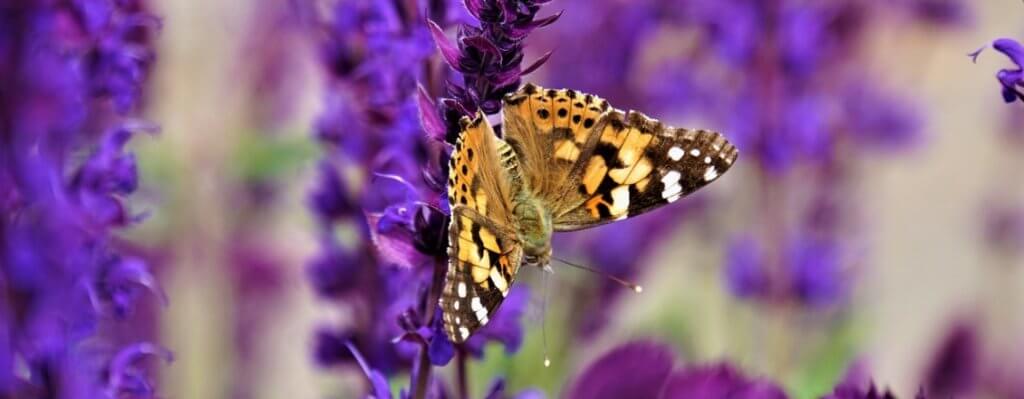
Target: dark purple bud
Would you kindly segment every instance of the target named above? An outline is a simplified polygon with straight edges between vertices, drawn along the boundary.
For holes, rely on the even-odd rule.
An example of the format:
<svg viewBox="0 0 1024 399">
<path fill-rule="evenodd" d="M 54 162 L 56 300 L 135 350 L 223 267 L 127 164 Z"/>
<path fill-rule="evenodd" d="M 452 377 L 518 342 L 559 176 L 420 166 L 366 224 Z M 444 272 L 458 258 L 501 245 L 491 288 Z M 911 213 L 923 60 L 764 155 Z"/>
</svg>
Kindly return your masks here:
<svg viewBox="0 0 1024 399">
<path fill-rule="evenodd" d="M 446 63 L 453 68 L 456 68 L 460 65 L 459 60 L 460 58 L 458 49 L 448 40 L 443 31 L 434 21 L 428 21 L 428 26 L 431 32 L 431 34 Z"/>
<path fill-rule="evenodd" d="M 313 355 L 317 364 L 322 367 L 329 367 L 354 360 L 352 353 L 346 346 L 347 342 L 351 341 L 353 337 L 350 333 L 338 331 L 334 329 L 321 327 L 316 330 L 313 340 Z"/>
<path fill-rule="evenodd" d="M 321 249 L 320 253 L 306 265 L 306 274 L 307 278 L 313 286 L 318 295 L 328 298 L 337 297 L 347 292 L 356 286 L 362 269 L 362 263 L 360 259 L 347 253 L 343 249 L 332 246 Z"/>
<path fill-rule="evenodd" d="M 982 366 L 978 334 L 972 326 L 965 322 L 957 322 L 940 344 L 927 370 L 922 384 L 929 396 L 942 398 L 951 397 L 971 397 L 975 392 Z"/>
<path fill-rule="evenodd" d="M 444 123 L 439 114 L 438 108 L 436 104 L 422 86 L 418 84 L 417 99 L 417 103 L 419 111 L 420 123 L 428 137 L 437 141 L 444 141 L 446 130 Z"/>
<path fill-rule="evenodd" d="M 414 242 L 415 248 L 422 253 L 431 256 L 445 256 L 448 245 L 448 217 L 441 210 L 425 205 L 417 206 L 414 222 L 415 241 Z"/>
<path fill-rule="evenodd" d="M 334 165 L 323 160 L 318 166 L 317 181 L 309 194 L 308 201 L 310 206 L 321 220 L 328 223 L 350 216 L 355 212 L 357 208 L 350 199 L 344 182 Z"/>
</svg>

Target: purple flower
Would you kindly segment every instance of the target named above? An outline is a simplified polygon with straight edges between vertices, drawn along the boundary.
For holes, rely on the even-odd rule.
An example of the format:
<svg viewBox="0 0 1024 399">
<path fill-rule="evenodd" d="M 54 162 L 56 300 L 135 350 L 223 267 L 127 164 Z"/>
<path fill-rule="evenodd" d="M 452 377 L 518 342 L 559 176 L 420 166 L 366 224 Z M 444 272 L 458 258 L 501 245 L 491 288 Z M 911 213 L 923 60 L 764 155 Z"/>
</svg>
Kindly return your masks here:
<svg viewBox="0 0 1024 399">
<path fill-rule="evenodd" d="M 1001 203 L 996 203 L 989 206 L 985 213 L 985 220 L 984 232 L 989 244 L 996 248 L 1004 250 L 1012 253 L 1024 249 L 1024 207 L 1011 204 Z"/>
<path fill-rule="evenodd" d="M 447 64 L 463 78 L 461 84 L 449 82 L 447 89 L 449 98 L 442 99 L 441 111 L 447 127 L 447 141 L 454 142 L 454 136 L 458 131 L 458 120 L 463 116 L 472 115 L 479 109 L 488 114 L 498 113 L 504 95 L 518 89 L 520 82 L 520 77 L 533 71 L 546 61 L 547 55 L 522 69 L 524 38 L 535 29 L 551 24 L 558 19 L 559 14 L 539 19 L 535 18 L 542 5 L 551 0 L 466 0 L 466 8 L 479 22 L 479 26 L 460 24 L 455 46 L 450 43 L 439 26 L 431 22 L 430 27 L 434 40 Z"/>
<path fill-rule="evenodd" d="M 888 389 L 881 391 L 872 383 L 865 388 L 846 384 L 842 384 L 836 387 L 832 393 L 823 397 L 823 399 L 897 399 Z"/>
<path fill-rule="evenodd" d="M 674 363 L 672 351 L 663 345 L 646 341 L 639 341 L 622 345 L 604 354 L 584 369 L 571 386 L 567 397 L 575 399 L 593 399 L 634 397 L 657 398 L 670 374 Z"/>
<path fill-rule="evenodd" d="M 0 336 L 5 343 L 0 359 L 0 397 L 152 397 L 155 393 L 144 360 L 153 357 L 170 360 L 170 353 L 152 344 L 119 338 L 150 328 L 133 318 L 143 297 L 152 293 L 160 302 L 167 302 L 144 258 L 129 253 L 113 234 L 117 229 L 137 223 L 143 218 L 129 209 L 125 201 L 139 186 L 136 158 L 125 146 L 136 132 L 155 132 L 155 126 L 134 119 L 154 54 L 149 42 L 159 22 L 147 12 L 144 2 L 83 0 L 74 2 L 20 2 L 0 8 L 0 98 L 0 141 L 4 142 L 0 165 L 0 267 L 5 278 L 0 291 Z M 106 350 L 86 350 L 85 341 L 100 343 Z M 9 367 L 16 358 L 25 364 L 18 371 Z"/>
<path fill-rule="evenodd" d="M 975 329 L 969 324 L 965 322 L 957 322 L 940 343 L 925 373 L 922 385 L 930 397 L 967 397 L 974 394 L 981 371 L 981 354 L 980 339 Z"/>
<path fill-rule="evenodd" d="M 832 304 L 844 295 L 844 283 L 846 279 L 842 272 L 840 247 L 830 240 L 806 236 L 798 236 L 791 244 L 788 256 L 793 292 L 796 298 L 803 303 L 816 306 Z"/>
<path fill-rule="evenodd" d="M 689 398 L 699 399 L 724 398 L 747 399 L 784 399 L 788 397 L 780 387 L 767 381 L 748 378 L 727 364 L 714 365 L 687 369 L 672 376 L 668 381 L 662 394 L 662 398 L 680 399 Z"/>
<path fill-rule="evenodd" d="M 770 291 L 770 283 L 763 257 L 762 250 L 755 239 L 749 236 L 739 236 L 730 241 L 727 251 L 725 269 L 726 282 L 732 294 L 740 298 L 755 298 L 767 296 Z"/>
<path fill-rule="evenodd" d="M 1006 55 L 1016 67 L 1014 68 L 1006 68 L 999 71 L 996 76 L 1002 86 L 1002 93 L 1004 101 L 1010 103 L 1020 99 L 1024 103 L 1024 69 L 1024 47 L 1018 41 L 1006 38 L 994 40 L 992 45 L 994 49 Z"/>
<path fill-rule="evenodd" d="M 891 152 L 895 150 L 910 148 L 921 141 L 922 123 L 919 112 L 908 103 L 903 100 L 859 84 L 854 84 L 846 91 L 843 105 L 850 134 L 860 143 L 882 152 Z"/>
<path fill-rule="evenodd" d="M 918 18 L 924 22 L 940 25 L 961 25 L 965 24 L 971 20 L 973 16 L 967 2 L 963 0 L 907 0 L 908 5 L 912 13 Z"/>
<path fill-rule="evenodd" d="M 717 398 L 762 399 L 786 399 L 786 394 L 778 386 L 770 382 L 746 377 L 727 364 L 687 367 L 672 374 L 674 360 L 672 351 L 663 345 L 647 341 L 638 341 L 622 345 L 603 355 L 586 368 L 571 386 L 567 398 L 613 398 L 632 397 L 673 399 L 678 398 L 710 399 Z"/>
</svg>

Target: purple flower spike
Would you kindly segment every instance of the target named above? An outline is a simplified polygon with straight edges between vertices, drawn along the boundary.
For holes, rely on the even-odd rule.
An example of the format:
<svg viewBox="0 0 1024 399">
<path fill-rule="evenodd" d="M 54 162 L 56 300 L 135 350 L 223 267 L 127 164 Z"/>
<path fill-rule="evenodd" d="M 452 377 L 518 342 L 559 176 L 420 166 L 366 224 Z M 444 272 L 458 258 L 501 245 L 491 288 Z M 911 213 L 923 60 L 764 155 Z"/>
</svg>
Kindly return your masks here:
<svg viewBox="0 0 1024 399">
<path fill-rule="evenodd" d="M 958 322 L 947 335 L 938 348 L 925 375 L 924 386 L 928 395 L 941 398 L 950 397 L 972 397 L 980 375 L 981 367 L 980 340 L 974 328 L 966 322 Z"/>
<path fill-rule="evenodd" d="M 997 72 L 997 78 L 1003 87 L 1002 93 L 1004 100 L 1008 103 L 1018 100 L 1024 102 L 1024 66 L 1024 47 L 1018 41 L 1011 39 L 1003 38 L 993 42 L 993 48 L 1009 57 L 1012 62 L 1017 65 L 1015 69 L 1006 68 Z"/>
<path fill-rule="evenodd" d="M 623 345 L 603 355 L 584 370 L 574 383 L 567 398 L 576 399 L 609 399 L 633 397 L 640 398 L 657 398 L 673 367 L 673 354 L 669 348 L 652 342 L 642 341 Z"/>
<path fill-rule="evenodd" d="M 560 13 L 543 18 L 535 19 L 540 7 L 550 0 L 468 0 L 464 3 L 471 15 L 479 20 L 479 26 L 460 25 L 454 46 L 445 36 L 440 27 L 433 22 L 429 24 L 432 35 L 443 57 L 450 67 L 461 74 L 462 84 L 448 82 L 448 101 L 441 102 L 447 132 L 446 139 L 452 143 L 458 130 L 458 120 L 463 116 L 472 115 L 478 108 L 489 114 L 497 113 L 503 96 L 518 88 L 521 76 L 536 69 L 548 59 L 548 54 L 522 69 L 524 39 L 532 30 L 552 24 L 560 17 Z"/>
</svg>

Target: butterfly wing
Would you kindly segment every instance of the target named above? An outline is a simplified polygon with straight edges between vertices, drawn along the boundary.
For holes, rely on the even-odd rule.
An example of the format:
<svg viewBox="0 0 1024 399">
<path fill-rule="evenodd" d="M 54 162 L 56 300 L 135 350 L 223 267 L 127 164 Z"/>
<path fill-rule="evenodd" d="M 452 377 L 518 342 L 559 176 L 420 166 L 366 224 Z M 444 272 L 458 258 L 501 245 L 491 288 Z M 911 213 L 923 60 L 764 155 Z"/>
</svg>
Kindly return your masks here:
<svg viewBox="0 0 1024 399">
<path fill-rule="evenodd" d="M 625 112 L 609 107 L 603 99 L 569 90 L 553 90 L 528 85 L 505 98 L 505 119 L 506 139 L 519 154 L 524 178 L 534 195 L 544 200 L 552 213 L 554 229 L 560 231 L 578 230 L 641 214 L 685 196 L 715 180 L 729 169 L 738 157 L 738 151 L 720 133 L 669 127 L 636 111 Z M 535 159 L 548 164 L 537 167 Z M 549 165 L 558 165 L 550 170 L 544 170 Z"/>
<path fill-rule="evenodd" d="M 453 342 L 462 343 L 478 329 L 485 325 L 508 293 L 521 261 L 522 250 L 512 226 L 510 196 L 518 181 L 518 172 L 515 157 L 508 145 L 496 137 L 486 118 L 481 114 L 475 119 L 462 121 L 463 129 L 457 142 L 449 164 L 448 199 L 452 210 L 449 228 L 449 264 L 444 288 L 440 301 L 446 333 Z"/>
</svg>

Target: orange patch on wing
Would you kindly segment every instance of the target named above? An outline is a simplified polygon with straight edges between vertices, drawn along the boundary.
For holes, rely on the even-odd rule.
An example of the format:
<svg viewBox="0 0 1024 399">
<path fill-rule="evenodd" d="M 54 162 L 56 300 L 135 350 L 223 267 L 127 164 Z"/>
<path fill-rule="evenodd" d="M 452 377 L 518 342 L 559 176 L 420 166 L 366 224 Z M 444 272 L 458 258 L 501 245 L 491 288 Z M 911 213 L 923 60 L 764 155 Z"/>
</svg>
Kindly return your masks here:
<svg viewBox="0 0 1024 399">
<path fill-rule="evenodd" d="M 556 143 L 555 158 L 571 161 L 576 161 L 581 153 L 575 143 L 571 140 L 564 139 L 560 140 Z"/>
<path fill-rule="evenodd" d="M 592 156 L 586 168 L 582 181 L 588 194 L 593 194 L 596 190 L 607 173 L 608 169 L 603 158 L 599 156 Z"/>
</svg>

